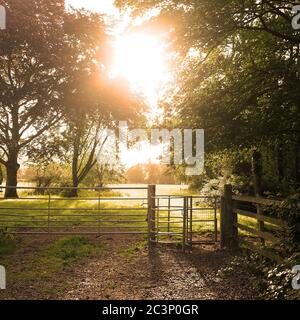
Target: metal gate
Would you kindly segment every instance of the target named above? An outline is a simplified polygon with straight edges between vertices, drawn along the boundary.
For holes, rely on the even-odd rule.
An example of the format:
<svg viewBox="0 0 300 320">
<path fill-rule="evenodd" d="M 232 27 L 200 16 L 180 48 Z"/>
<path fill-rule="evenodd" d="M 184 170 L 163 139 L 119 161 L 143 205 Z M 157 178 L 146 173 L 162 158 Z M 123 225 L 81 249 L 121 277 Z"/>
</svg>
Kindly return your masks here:
<svg viewBox="0 0 300 320">
<path fill-rule="evenodd" d="M 66 195 L 75 188 L 52 188 L 18 187 L 19 199 L 8 199 L 0 198 L 0 228 L 4 228 L 14 234 L 95 234 L 99 235 L 112 234 L 119 235 L 126 234 L 147 235 L 150 242 L 183 244 L 182 246 L 206 243 L 214 243 L 218 241 L 217 214 L 217 198 L 205 196 L 190 196 L 156 195 L 156 189 L 154 185 L 146 187 L 118 187 L 96 188 L 76 188 L 80 193 L 79 198 Z M 133 196 L 132 190 L 136 191 Z"/>
<path fill-rule="evenodd" d="M 171 244 L 173 243 L 191 246 L 197 244 L 212 244 L 217 242 L 218 240 L 217 197 L 201 196 L 181 196 L 161 195 L 159 196 L 155 196 L 155 212 L 152 219 L 152 234 L 151 241 L 159 243 Z"/>
<path fill-rule="evenodd" d="M 92 235 L 119 234 L 133 234 L 148 235 L 148 230 L 147 187 L 118 187 L 96 188 L 75 188 L 80 193 L 78 197 L 70 196 L 75 189 L 70 187 L 56 188 L 16 187 L 20 196 L 16 199 L 10 199 L 0 198 L 0 228 L 6 228 L 10 233 L 17 234 L 88 234 Z M 134 189 L 139 196 L 127 196 L 126 193 L 130 193 Z"/>
</svg>

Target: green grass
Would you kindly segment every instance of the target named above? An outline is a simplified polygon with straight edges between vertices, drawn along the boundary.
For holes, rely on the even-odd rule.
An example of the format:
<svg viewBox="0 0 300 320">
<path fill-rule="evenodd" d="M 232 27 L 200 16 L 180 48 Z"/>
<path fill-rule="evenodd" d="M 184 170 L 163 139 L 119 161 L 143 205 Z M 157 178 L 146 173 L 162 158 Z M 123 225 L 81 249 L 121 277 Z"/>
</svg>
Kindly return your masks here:
<svg viewBox="0 0 300 320">
<path fill-rule="evenodd" d="M 188 189 L 184 189 L 182 190 L 176 191 L 172 191 L 171 190 L 170 195 L 177 196 L 197 196 L 199 195 L 199 191 L 192 190 Z"/>
<path fill-rule="evenodd" d="M 46 253 L 47 253 L 46 257 L 51 260 L 51 259 L 55 259 L 59 266 L 68 266 L 75 262 L 84 257 L 88 257 L 99 250 L 101 251 L 103 247 L 97 247 L 93 244 L 87 238 L 78 236 L 73 236 L 71 237 L 65 237 L 58 240 L 53 244 L 46 249 Z"/>
<path fill-rule="evenodd" d="M 15 250 L 16 246 L 16 242 L 13 236 L 8 233 L 7 232 L 5 229 L 0 229 L 0 256 L 4 254 L 8 254 L 13 252 Z"/>
<path fill-rule="evenodd" d="M 99 191 L 85 190 L 80 190 L 79 193 L 79 197 L 98 197 L 99 195 L 102 197 L 122 197 L 122 193 L 118 192 L 114 190 L 110 190 L 109 189 L 105 190 L 101 190 L 99 194 Z"/>
<path fill-rule="evenodd" d="M 252 218 L 240 215 L 238 215 L 238 223 L 239 223 L 248 227 L 258 230 L 258 224 L 257 219 Z M 264 225 L 264 230 L 274 235 L 275 235 L 280 231 L 280 227 L 273 225 L 269 223 L 265 222 Z M 241 230 L 239 232 L 240 235 L 245 236 L 249 236 L 249 233 L 245 231 Z M 251 237 L 256 238 L 258 238 L 254 235 Z"/>
<path fill-rule="evenodd" d="M 29 255 L 23 257 L 24 261 L 21 270 L 14 270 L 14 272 L 9 272 L 13 267 L 9 267 L 9 259 L 5 259 L 5 255 L 3 258 L 8 267 L 8 281 L 12 283 L 20 281 L 28 285 L 37 283 L 40 281 L 51 279 L 54 275 L 64 270 L 68 270 L 68 268 L 88 257 L 100 255 L 104 252 L 105 248 L 103 244 L 95 244 L 87 238 L 79 236 L 67 236 L 69 237 L 64 237 L 57 240 L 51 244 L 35 250 Z M 49 284 L 49 291 L 51 288 L 51 284 Z"/>
<path fill-rule="evenodd" d="M 104 197 L 121 197 L 122 195 L 120 192 L 113 190 L 108 189 L 104 190 L 97 191 L 93 190 L 87 190 L 83 189 L 78 191 L 78 196 L 81 198 L 94 198 L 99 196 Z M 33 197 L 44 198 L 48 198 L 48 193 L 46 190 L 45 195 L 38 194 L 32 190 L 22 190 L 18 192 L 19 197 Z M 59 191 L 59 189 L 55 190 L 50 190 L 50 195 L 53 197 L 59 197 L 63 198 L 64 196 Z"/>
<path fill-rule="evenodd" d="M 146 240 L 143 241 L 135 243 L 127 248 L 123 250 L 119 251 L 119 255 L 122 257 L 129 259 L 136 255 L 137 253 L 141 253 L 148 245 L 148 241 Z"/>
</svg>

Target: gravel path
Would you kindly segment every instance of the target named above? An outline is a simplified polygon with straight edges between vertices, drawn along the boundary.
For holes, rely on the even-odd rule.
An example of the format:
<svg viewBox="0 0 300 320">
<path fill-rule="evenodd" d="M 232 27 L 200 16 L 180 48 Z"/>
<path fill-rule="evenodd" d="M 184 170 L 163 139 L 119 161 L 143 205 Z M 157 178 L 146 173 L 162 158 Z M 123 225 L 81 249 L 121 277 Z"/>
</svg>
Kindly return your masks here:
<svg viewBox="0 0 300 320">
<path fill-rule="evenodd" d="M 245 270 L 228 273 L 224 273 L 220 276 L 219 270 L 229 266 L 233 258 L 228 252 L 220 250 L 217 245 L 196 247 L 191 251 L 184 252 L 179 248 L 165 246 L 158 246 L 149 250 L 146 240 L 134 236 L 90 238 L 96 243 L 100 243 L 105 249 L 101 254 L 86 258 L 60 271 L 45 274 L 41 252 L 57 238 L 25 237 L 20 242 L 17 251 L 3 261 L 9 272 L 7 290 L 0 290 L 0 300 L 5 299 L 70 299 L 74 300 L 91 299 L 97 300 L 124 299 L 184 299 L 254 299 L 259 296 L 251 286 L 254 281 Z M 47 270 L 52 267 L 48 266 Z"/>
<path fill-rule="evenodd" d="M 139 248 L 128 257 L 124 257 L 121 250 L 127 247 L 123 241 L 113 242 L 112 250 L 104 255 L 103 259 L 89 262 L 83 269 L 76 269 L 74 276 L 80 282 L 68 284 L 71 289 L 60 299 L 187 299 L 254 299 L 258 296 L 251 287 L 249 275 L 242 273 L 218 277 L 218 270 L 228 265 L 232 258 L 228 253 L 211 246 L 196 248 L 191 252 L 182 252 L 182 250 L 163 247 L 158 247 L 150 251 L 146 248 Z M 129 241 L 131 248 L 133 243 Z"/>
</svg>

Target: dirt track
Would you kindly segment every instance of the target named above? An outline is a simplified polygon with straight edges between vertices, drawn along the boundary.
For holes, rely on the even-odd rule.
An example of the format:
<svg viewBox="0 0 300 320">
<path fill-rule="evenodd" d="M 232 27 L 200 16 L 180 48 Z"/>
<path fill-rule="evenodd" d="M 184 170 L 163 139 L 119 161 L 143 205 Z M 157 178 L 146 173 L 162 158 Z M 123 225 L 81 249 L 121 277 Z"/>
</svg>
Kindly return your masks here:
<svg viewBox="0 0 300 320">
<path fill-rule="evenodd" d="M 105 259 L 91 262 L 82 270 L 76 270 L 76 277 L 83 280 L 75 286 L 61 298 L 73 299 L 191 299 L 252 299 L 257 296 L 252 290 L 247 287 L 250 285 L 247 275 L 234 275 L 230 278 L 221 279 L 217 275 L 218 269 L 226 265 L 230 259 L 228 255 L 219 250 L 215 250 L 211 247 L 196 249 L 190 253 L 184 253 L 180 250 L 173 249 L 159 248 L 151 251 L 145 250 L 137 252 L 134 256 L 129 259 L 120 259 L 120 256 L 115 252 L 108 255 Z"/>
<path fill-rule="evenodd" d="M 145 299 L 252 299 L 257 298 L 257 294 L 251 287 L 252 280 L 246 272 L 235 274 L 219 276 L 218 270 L 229 265 L 232 258 L 230 254 L 220 250 L 216 247 L 210 246 L 194 248 L 191 252 L 184 252 L 180 249 L 165 247 L 159 247 L 149 250 L 142 238 L 128 237 L 93 239 L 105 243 L 106 250 L 99 256 L 87 258 L 67 269 L 57 273 L 51 277 L 34 279 L 29 284 L 21 279 L 8 285 L 8 290 L 0 292 L 0 299 Z M 22 272 L 23 265 L 30 257 L 31 251 L 44 245 L 37 239 L 28 243 L 22 253 L 22 257 L 24 261 L 20 261 L 20 251 L 9 257 L 11 272 Z"/>
</svg>

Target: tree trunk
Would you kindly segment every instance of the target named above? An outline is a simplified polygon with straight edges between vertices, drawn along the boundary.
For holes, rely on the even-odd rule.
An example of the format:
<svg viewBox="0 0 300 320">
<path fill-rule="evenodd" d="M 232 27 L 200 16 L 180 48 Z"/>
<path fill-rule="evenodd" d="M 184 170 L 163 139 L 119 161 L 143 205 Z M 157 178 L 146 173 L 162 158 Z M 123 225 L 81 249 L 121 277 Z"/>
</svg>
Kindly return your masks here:
<svg viewBox="0 0 300 320">
<path fill-rule="evenodd" d="M 80 131 L 77 129 L 76 128 L 75 134 L 75 138 L 73 142 L 73 150 L 72 169 L 72 187 L 75 189 L 71 189 L 70 192 L 70 196 L 73 197 L 78 197 L 78 191 L 77 189 L 79 184 L 78 173 L 79 152 L 80 144 Z"/>
<path fill-rule="evenodd" d="M 284 178 L 284 158 L 283 147 L 281 143 L 279 143 L 279 145 L 277 147 L 277 166 L 278 176 L 279 182 L 282 182 Z"/>
<path fill-rule="evenodd" d="M 17 175 L 20 165 L 18 164 L 16 159 L 7 162 L 6 169 L 7 176 L 6 181 L 6 187 L 10 187 L 5 190 L 5 198 L 18 198 L 18 196 L 17 189 L 12 187 L 17 187 Z"/>
<path fill-rule="evenodd" d="M 79 185 L 79 182 L 76 176 L 75 178 L 73 175 L 73 181 L 72 186 L 74 188 L 70 190 L 70 197 L 78 197 L 78 189 L 77 189 Z"/>
<path fill-rule="evenodd" d="M 253 180 L 254 190 L 255 196 L 260 197 L 262 194 L 262 158 L 261 153 L 258 151 L 254 151 L 252 155 L 252 168 Z"/>
<path fill-rule="evenodd" d="M 257 197 L 261 197 L 263 193 L 262 186 L 262 176 L 263 172 L 262 161 L 262 156 L 260 151 L 255 150 L 252 155 L 252 167 L 253 179 L 255 196 Z M 264 223 L 262 220 L 258 220 L 258 230 L 261 232 L 265 231 L 264 230 Z M 256 209 L 258 217 L 259 217 L 263 215 L 262 207 L 258 204 Z M 262 238 L 260 238 L 262 244 L 265 245 L 265 240 Z"/>
<path fill-rule="evenodd" d="M 11 140 L 8 147 L 8 158 L 6 164 L 6 173 L 7 171 L 6 184 L 7 188 L 5 194 L 5 198 L 18 198 L 18 194 L 16 189 L 18 181 L 17 180 L 17 174 L 20 167 L 18 163 L 19 149 L 19 142 L 20 138 L 19 131 L 19 106 L 13 106 L 11 110 L 12 114 L 11 113 L 12 119 Z"/>
<path fill-rule="evenodd" d="M 0 186 L 3 182 L 3 173 L 1 163 L 0 166 Z"/>
<path fill-rule="evenodd" d="M 298 185 L 300 182 L 300 167 L 299 150 L 299 144 L 298 142 L 295 146 L 295 151 L 294 149 L 295 155 L 295 174 L 294 174 L 296 182 Z"/>
</svg>

